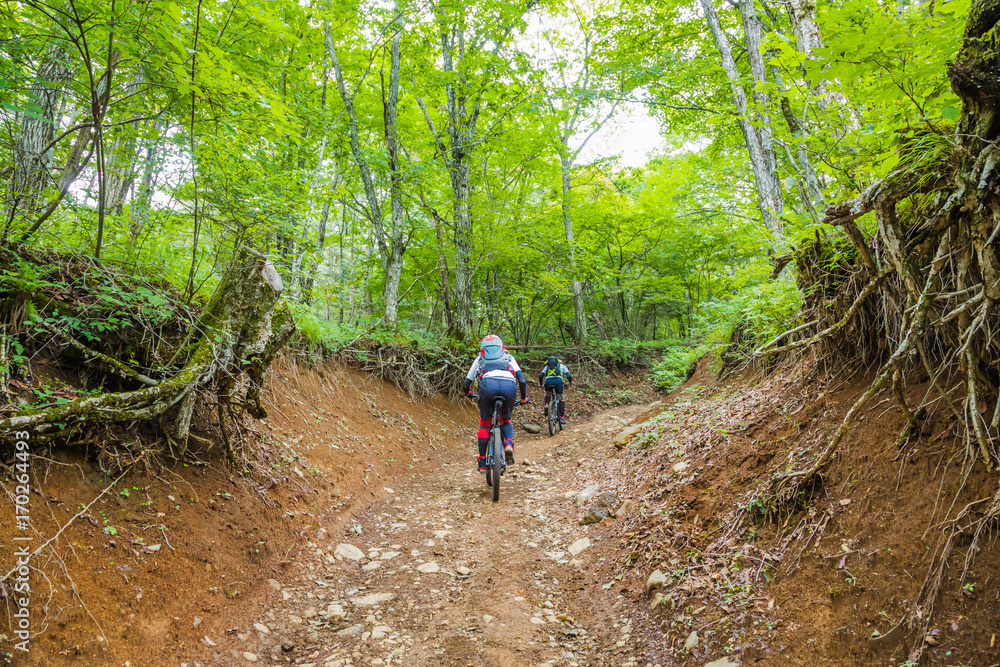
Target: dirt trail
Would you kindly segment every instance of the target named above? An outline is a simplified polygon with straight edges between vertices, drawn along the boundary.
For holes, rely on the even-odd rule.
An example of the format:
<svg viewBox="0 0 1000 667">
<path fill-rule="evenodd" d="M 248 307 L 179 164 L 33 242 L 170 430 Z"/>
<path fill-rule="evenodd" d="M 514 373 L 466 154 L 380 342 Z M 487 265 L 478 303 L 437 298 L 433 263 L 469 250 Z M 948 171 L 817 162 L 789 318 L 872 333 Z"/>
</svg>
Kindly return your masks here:
<svg viewBox="0 0 1000 667">
<path fill-rule="evenodd" d="M 319 531 L 294 558 L 294 564 L 270 581 L 274 601 L 261 605 L 259 616 L 245 620 L 235 637 L 213 638 L 218 644 L 213 664 L 293 664 L 329 667 L 372 665 L 498 666 L 573 665 L 653 665 L 655 648 L 645 643 L 616 596 L 604 589 L 592 572 L 603 560 L 595 527 L 578 524 L 582 511 L 566 493 L 582 490 L 589 481 L 589 459 L 613 453 L 609 440 L 644 407 L 633 406 L 600 414 L 553 437 L 519 435 L 517 465 L 507 468 L 500 503 L 492 504 L 483 475 L 473 469 L 472 449 L 451 448 L 442 454 L 438 467 L 399 486 L 361 511 L 346 518 L 338 535 Z M 586 537 L 593 545 L 576 552 Z"/>
</svg>

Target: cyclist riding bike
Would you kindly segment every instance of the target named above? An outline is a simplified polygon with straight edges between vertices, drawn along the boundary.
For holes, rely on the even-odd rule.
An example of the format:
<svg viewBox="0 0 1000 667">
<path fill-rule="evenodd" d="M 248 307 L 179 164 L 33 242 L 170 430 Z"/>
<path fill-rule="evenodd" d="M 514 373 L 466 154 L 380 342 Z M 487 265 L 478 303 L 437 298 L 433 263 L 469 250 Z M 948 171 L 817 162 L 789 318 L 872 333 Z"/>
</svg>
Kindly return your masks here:
<svg viewBox="0 0 1000 667">
<path fill-rule="evenodd" d="M 501 339 L 495 335 L 488 335 L 482 340 L 480 353 L 473 363 L 463 383 L 463 391 L 472 396 L 471 385 L 475 379 L 479 378 L 478 395 L 478 402 L 480 413 L 480 426 L 478 432 L 478 445 L 479 449 L 478 466 L 479 472 L 487 473 L 486 455 L 493 410 L 494 400 L 499 397 L 504 400 L 499 416 L 504 443 L 503 448 L 507 464 L 514 464 L 513 426 L 511 422 L 512 410 L 515 402 L 526 403 L 527 382 L 514 357 L 508 353 Z M 516 399 L 518 388 L 520 392 L 520 400 Z"/>
<path fill-rule="evenodd" d="M 557 403 L 558 417 L 561 425 L 565 425 L 564 377 L 568 384 L 572 384 L 572 378 L 569 369 L 554 356 L 550 356 L 539 376 L 539 386 L 547 389 L 551 388 L 554 393 Z M 546 390 L 545 414 L 549 415 L 549 394 Z"/>
</svg>

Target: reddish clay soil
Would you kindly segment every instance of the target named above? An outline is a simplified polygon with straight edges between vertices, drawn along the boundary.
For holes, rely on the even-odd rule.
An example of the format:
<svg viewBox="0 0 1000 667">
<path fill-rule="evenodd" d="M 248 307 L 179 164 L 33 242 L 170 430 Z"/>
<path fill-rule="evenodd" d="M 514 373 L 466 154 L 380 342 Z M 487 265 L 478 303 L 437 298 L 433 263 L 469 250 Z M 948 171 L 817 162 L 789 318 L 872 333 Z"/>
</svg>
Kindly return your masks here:
<svg viewBox="0 0 1000 667">
<path fill-rule="evenodd" d="M 126 472 L 106 473 L 82 447 L 33 454 L 34 491 L 30 499 L 35 549 L 99 496 L 33 563 L 31 612 L 34 635 L 28 655 L 18 652 L 7 660 L 26 665 L 178 665 L 185 656 L 201 654 L 205 634 L 222 638 L 243 623 L 247 610 L 270 598 L 266 581 L 294 563 L 308 535 L 384 493 L 383 482 L 423 470 L 440 450 L 467 443 L 471 408 L 443 401 L 411 401 L 396 388 L 335 366 L 308 371 L 284 359 L 270 375 L 270 417 L 257 425 L 251 473 L 235 476 L 218 447 L 206 448 L 214 436 L 211 423 L 202 420 L 196 427 L 191 463 L 175 464 L 146 450 Z M 0 508 L 0 547 L 6 572 L 13 563 L 12 502 Z M 137 432 L 113 435 L 124 444 L 143 446 L 144 437 Z M 12 608 L 8 599 L 2 627 L 10 628 Z M 12 651 L 11 633 L 6 632 L 0 649 Z"/>
<path fill-rule="evenodd" d="M 655 655 L 665 664 L 702 664 L 722 654 L 745 665 L 903 665 L 916 642 L 926 642 L 922 664 L 1000 665 L 1000 576 L 1000 552 L 990 526 L 970 555 L 971 535 L 959 541 L 950 554 L 927 636 L 889 633 L 908 612 L 928 613 L 917 604 L 930 567 L 941 556 L 948 520 L 973 501 L 964 523 L 979 519 L 997 489 L 997 475 L 976 464 L 963 491 L 958 494 L 965 443 L 948 410 L 940 409 L 928 416 L 923 437 L 898 444 L 905 422 L 888 391 L 860 418 L 818 486 L 795 505 L 769 508 L 765 482 L 774 474 L 807 466 L 873 378 L 831 378 L 808 366 L 786 367 L 766 378 L 752 376 L 716 385 L 712 371 L 704 363 L 695 377 L 668 400 L 636 419 L 644 424 L 618 457 L 606 460 L 596 470 L 623 495 L 638 498 L 638 507 L 623 522 L 602 528 L 603 544 L 616 546 L 618 569 L 606 571 L 621 576 L 620 593 L 638 605 L 644 600 L 644 581 L 657 568 L 668 577 L 658 609 L 637 612 L 637 622 L 644 631 L 661 635 L 661 649 Z M 917 380 L 906 389 L 911 406 L 928 391 L 928 382 Z M 683 649 L 692 632 L 698 632 L 698 646 Z M 732 521 L 741 512 L 750 519 L 739 528 Z M 967 556 L 973 557 L 965 581 L 960 580 Z"/>
<path fill-rule="evenodd" d="M 146 453 L 33 563 L 33 650 L 13 660 L 24 665 L 285 665 L 601 666 L 734 665 L 901 665 L 918 637 L 901 633 L 874 644 L 914 607 L 933 559 L 939 557 L 948 516 L 996 492 L 996 474 L 974 467 L 964 491 L 956 497 L 964 443 L 942 409 L 929 417 L 925 436 L 898 446 L 903 421 L 891 396 L 880 397 L 855 428 L 820 484 L 796 505 L 778 512 L 759 491 L 774 472 L 807 464 L 869 380 L 828 377 L 806 366 L 781 368 L 769 377 L 746 377 L 718 384 L 705 364 L 688 384 L 660 403 L 605 406 L 641 381 L 620 376 L 613 391 L 594 384 L 594 394 L 569 393 L 571 424 L 557 436 L 518 434 L 518 461 L 503 479 L 501 501 L 493 505 L 482 476 L 473 469 L 475 410 L 469 405 L 411 400 L 396 388 L 330 364 L 308 371 L 285 358 L 271 375 L 271 416 L 261 425 L 250 473 L 231 475 L 217 447 L 194 453 L 207 464 L 169 464 Z M 1000 665 L 999 550 L 988 531 L 980 540 L 965 581 L 959 581 L 971 541 L 960 541 L 950 555 L 928 635 L 924 664 Z M 33 520 L 39 544 L 114 482 L 80 450 L 57 450 L 34 458 Z M 625 501 L 617 516 L 586 526 L 575 495 L 594 483 Z M 10 562 L 10 504 L 0 511 L 0 548 Z M 534 404 L 515 417 L 540 423 L 540 393 L 532 388 Z M 666 580 L 647 595 L 646 580 L 657 569 Z M 912 400 L 928 390 L 919 382 L 907 388 Z M 197 434 L 210 443 L 211 424 L 203 421 Z M 973 521 L 986 502 L 971 506 L 966 520 Z"/>
</svg>

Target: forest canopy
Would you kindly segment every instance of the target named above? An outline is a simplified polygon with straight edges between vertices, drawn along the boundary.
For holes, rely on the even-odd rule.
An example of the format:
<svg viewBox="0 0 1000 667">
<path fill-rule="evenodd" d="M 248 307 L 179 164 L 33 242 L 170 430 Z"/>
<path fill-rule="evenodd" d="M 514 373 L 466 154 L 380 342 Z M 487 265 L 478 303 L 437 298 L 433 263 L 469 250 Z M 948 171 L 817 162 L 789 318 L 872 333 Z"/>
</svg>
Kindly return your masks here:
<svg viewBox="0 0 1000 667">
<path fill-rule="evenodd" d="M 414 2 L 78 0 L 47 1 L 0 1 L 0 174 L 3 178 L 2 241 L 68 252 L 172 283 L 189 300 L 209 295 L 240 245 L 253 246 L 276 264 L 303 332 L 332 345 L 376 328 L 393 335 L 462 341 L 494 331 L 519 345 L 687 339 L 726 340 L 735 328 L 759 343 L 782 331 L 802 304 L 789 257 L 806 240 L 853 233 L 822 222 L 827 205 L 856 195 L 953 128 L 962 107 L 946 76 L 946 63 L 957 52 L 970 2 L 786 1 L 639 0 Z M 588 150 L 611 128 L 647 113 L 661 127 L 644 165 L 626 165 L 611 151 Z M 858 218 L 859 233 L 871 233 L 875 221 Z"/>
</svg>

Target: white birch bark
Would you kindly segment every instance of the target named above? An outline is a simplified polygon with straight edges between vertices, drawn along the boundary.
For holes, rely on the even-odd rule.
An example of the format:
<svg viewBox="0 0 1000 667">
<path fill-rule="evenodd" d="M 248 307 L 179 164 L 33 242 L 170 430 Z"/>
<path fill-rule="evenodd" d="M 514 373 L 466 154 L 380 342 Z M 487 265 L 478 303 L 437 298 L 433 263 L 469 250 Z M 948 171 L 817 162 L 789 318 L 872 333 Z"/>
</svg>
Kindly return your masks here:
<svg viewBox="0 0 1000 667">
<path fill-rule="evenodd" d="M 135 132 L 135 122 L 129 126 L 121 128 L 119 132 L 125 133 L 116 138 L 109 155 L 108 164 L 106 168 L 106 205 L 113 215 L 122 215 L 124 202 L 135 178 L 135 169 L 137 157 L 136 147 L 137 139 Z M 144 68 L 140 66 L 134 77 L 126 86 L 124 92 L 125 96 L 134 95 L 144 82 Z"/>
<path fill-rule="evenodd" d="M 786 0 L 786 5 L 793 33 L 796 38 L 796 44 L 798 51 L 808 56 L 815 50 L 823 47 L 819 29 L 816 19 L 816 0 Z"/>
<path fill-rule="evenodd" d="M 404 221 L 404 213 L 402 203 L 402 177 L 400 161 L 400 147 L 397 116 L 398 108 L 399 74 L 402 27 L 398 25 L 391 42 L 390 79 L 388 94 L 385 103 L 385 133 L 390 173 L 390 196 L 391 216 L 390 235 L 388 248 L 382 249 L 385 274 L 385 283 L 384 294 L 386 323 L 392 328 L 397 327 L 398 315 L 399 287 L 403 265 L 403 256 L 405 248 L 405 241 L 403 233 Z"/>
<path fill-rule="evenodd" d="M 723 31 L 716 12 L 710 0 L 700 0 L 708 24 L 720 54 L 723 67 L 729 79 L 734 101 L 739 117 L 739 124 L 747 146 L 758 196 L 758 205 L 764 224 L 777 242 L 783 239 L 783 231 L 779 212 L 774 205 L 775 193 L 780 201 L 780 190 L 774 172 L 768 169 L 768 160 L 764 155 L 761 139 L 757 130 L 750 120 L 751 112 L 743 86 L 743 82 L 732 54 L 727 35 Z"/>
<path fill-rule="evenodd" d="M 769 181 L 777 184 L 777 161 L 774 146 L 774 134 L 768 107 L 770 100 L 766 90 L 768 82 L 767 69 L 762 50 L 762 28 L 760 19 L 755 6 L 755 0 L 739 0 L 739 7 L 744 27 L 748 59 L 752 78 L 752 87 L 756 121 L 754 125 L 760 138 L 762 156 Z M 773 189 L 770 193 L 770 204 L 779 218 L 783 210 L 783 206 L 779 189 L 776 193 Z"/>
</svg>

